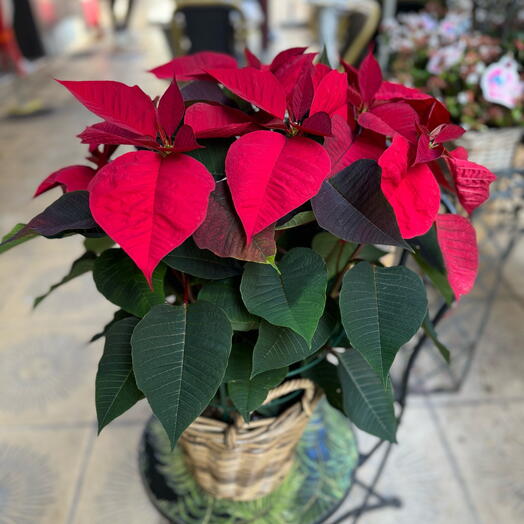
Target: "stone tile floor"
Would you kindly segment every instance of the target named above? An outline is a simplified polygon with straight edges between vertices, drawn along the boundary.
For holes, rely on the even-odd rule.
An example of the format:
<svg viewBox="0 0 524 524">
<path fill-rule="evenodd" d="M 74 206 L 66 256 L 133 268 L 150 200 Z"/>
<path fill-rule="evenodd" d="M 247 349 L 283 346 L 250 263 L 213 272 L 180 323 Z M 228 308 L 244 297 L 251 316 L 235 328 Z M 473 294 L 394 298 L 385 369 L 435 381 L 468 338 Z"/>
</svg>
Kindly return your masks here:
<svg viewBox="0 0 524 524">
<path fill-rule="evenodd" d="M 82 251 L 80 239 L 71 238 L 57 242 L 37 238 L 0 258 L 0 524 L 153 524 L 161 522 L 142 489 L 137 470 L 137 444 L 149 411 L 143 402 L 96 437 L 93 385 L 102 343 L 86 344 L 92 334 L 111 317 L 113 308 L 98 296 L 89 276 L 81 277 L 54 293 L 33 312 L 32 299 L 62 277 L 71 261 Z M 441 524 L 518 524 L 524 522 L 524 431 L 523 284 L 524 240 L 520 237 L 500 273 L 501 279 L 495 287 L 500 249 L 508 233 L 503 226 L 493 239 L 485 241 L 478 290 L 445 318 L 439 330 L 455 355 L 452 369 L 456 379 L 465 368 L 472 346 L 477 345 L 465 384 L 459 392 L 431 394 L 430 390 L 447 387 L 454 381 L 431 348 L 425 349 L 413 376 L 412 387 L 419 394 L 411 396 L 399 437 L 378 487 L 384 497 L 398 497 L 403 505 L 365 514 L 359 522 L 367 524 Z M 80 160 L 85 150 L 73 137 L 95 119 L 52 81 L 53 77 L 76 79 L 113 79 L 139 84 L 154 95 L 165 85 L 144 72 L 169 57 L 161 34 L 155 29 L 146 27 L 136 35 L 131 50 L 115 53 L 102 41 L 91 52 L 64 58 L 40 69 L 27 83 L 0 83 L 2 115 L 13 101 L 39 95 L 53 110 L 49 114 L 29 119 L 0 121 L 0 232 L 6 232 L 16 223 L 31 217 L 56 197 L 57 192 L 32 201 L 30 197 L 39 181 L 52 170 Z M 378 455 L 359 471 L 359 479 L 369 481 L 375 473 Z M 354 506 L 363 495 L 362 487 L 356 486 L 341 512 Z M 372 443 L 368 437 L 360 435 L 363 448 Z M 492 309 L 486 311 L 487 298 L 493 299 Z"/>
</svg>

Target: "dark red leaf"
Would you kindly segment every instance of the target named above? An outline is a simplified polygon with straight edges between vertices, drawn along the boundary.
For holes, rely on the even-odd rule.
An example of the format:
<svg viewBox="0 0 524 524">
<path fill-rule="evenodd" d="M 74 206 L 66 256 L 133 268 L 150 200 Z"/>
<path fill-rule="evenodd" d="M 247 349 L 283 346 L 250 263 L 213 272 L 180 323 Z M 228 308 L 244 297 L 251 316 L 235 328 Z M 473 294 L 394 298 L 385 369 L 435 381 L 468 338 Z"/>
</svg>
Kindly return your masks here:
<svg viewBox="0 0 524 524">
<path fill-rule="evenodd" d="M 387 101 L 396 100 L 423 100 L 432 99 L 433 97 L 414 88 L 410 88 L 400 84 L 384 81 L 375 95 L 375 100 L 383 100 Z"/>
<path fill-rule="evenodd" d="M 277 54 L 268 68 L 273 72 L 278 71 L 279 69 L 288 67 L 289 64 L 294 62 L 297 57 L 303 56 L 308 47 L 296 47 L 287 49 Z"/>
<path fill-rule="evenodd" d="M 86 190 L 89 184 L 96 172 L 93 168 L 87 166 L 77 165 L 68 166 L 54 172 L 43 180 L 35 192 L 34 197 L 35 197 L 59 185 L 63 188 L 65 193 L 73 191 Z"/>
<path fill-rule="evenodd" d="M 462 127 L 454 124 L 444 124 L 438 131 L 434 136 L 434 143 L 442 143 L 458 139 L 466 132 Z"/>
<path fill-rule="evenodd" d="M 192 102 L 199 101 L 216 103 L 220 104 L 224 104 L 228 102 L 228 98 L 224 94 L 214 79 L 209 80 L 195 80 L 184 86 L 181 90 L 182 95 L 185 102 Z"/>
<path fill-rule="evenodd" d="M 426 134 L 422 134 L 419 138 L 417 144 L 417 148 L 415 160 L 415 164 L 422 163 L 430 162 L 435 160 L 440 157 L 443 153 L 444 149 L 441 145 L 436 147 L 430 145 L 430 137 Z"/>
<path fill-rule="evenodd" d="M 208 211 L 205 221 L 192 236 L 200 249 L 207 249 L 221 257 L 226 257 L 255 262 L 264 263 L 276 254 L 276 250 L 274 226 L 272 225 L 254 236 L 249 246 L 241 222 L 235 211 L 229 190 L 225 180 L 217 182 L 215 190 L 211 193 Z"/>
<path fill-rule="evenodd" d="M 241 220 L 249 243 L 252 237 L 289 212 L 304 203 L 317 193 L 323 181 L 329 173 L 330 167 L 329 157 L 322 146 L 310 139 L 302 137 L 288 138 L 278 133 L 267 131 L 257 131 L 243 136 L 231 145 L 226 158 L 226 173 L 235 208 Z"/>
<path fill-rule="evenodd" d="M 312 205 L 315 216 L 320 226 L 337 237 L 349 242 L 405 246 L 395 219 L 394 211 L 384 196 L 381 190 L 381 176 L 380 169 L 375 161 L 363 159 L 355 162 L 338 173 L 323 184 L 319 192 L 312 200 Z"/>
<path fill-rule="evenodd" d="M 89 110 L 108 122 L 131 132 L 141 135 L 157 137 L 155 108 L 150 98 L 137 86 L 128 86 L 120 82 L 108 81 L 58 81 L 65 87 Z"/>
<path fill-rule="evenodd" d="M 436 220 L 438 242 L 442 253 L 447 273 L 449 283 L 457 299 L 470 292 L 474 285 L 476 279 L 478 268 L 478 250 L 475 230 L 469 221 L 464 217 L 452 214 L 439 214 Z"/>
<path fill-rule="evenodd" d="M 90 205 L 94 217 L 107 234 L 124 249 L 142 271 L 150 284 L 153 271 L 162 258 L 183 242 L 198 228 L 205 218 L 210 194 L 214 187 L 213 177 L 201 163 L 186 155 L 173 154 L 163 158 L 155 152 L 139 151 L 125 154 L 119 157 L 99 171 L 91 186 Z"/>
<path fill-rule="evenodd" d="M 209 69 L 208 73 L 230 90 L 241 98 L 253 104 L 263 110 L 278 118 L 283 119 L 286 109 L 286 95 L 279 82 L 271 72 L 259 70 L 249 67 L 241 69 Z"/>
<path fill-rule="evenodd" d="M 210 51 L 203 51 L 190 55 L 178 57 L 168 62 L 149 71 L 159 78 L 172 80 L 175 76 L 178 81 L 202 80 L 210 77 L 205 71 L 210 68 L 238 68 L 237 63 L 235 59 L 229 55 Z"/>
<path fill-rule="evenodd" d="M 168 137 L 172 136 L 178 127 L 184 115 L 184 101 L 175 80 L 173 80 L 161 98 L 160 98 L 157 111 L 159 124 L 165 131 Z"/>
</svg>

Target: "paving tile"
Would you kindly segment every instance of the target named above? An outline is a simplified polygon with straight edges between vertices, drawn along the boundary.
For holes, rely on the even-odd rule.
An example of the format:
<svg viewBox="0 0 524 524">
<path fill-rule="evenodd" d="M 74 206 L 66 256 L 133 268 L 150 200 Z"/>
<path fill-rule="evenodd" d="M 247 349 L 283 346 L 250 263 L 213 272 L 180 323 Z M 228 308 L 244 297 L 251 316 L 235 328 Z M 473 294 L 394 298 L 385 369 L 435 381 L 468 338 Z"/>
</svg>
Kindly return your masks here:
<svg viewBox="0 0 524 524">
<path fill-rule="evenodd" d="M 473 406 L 452 405 L 440 406 L 436 405 L 436 411 L 441 423 L 445 428 L 450 447 L 472 495 L 473 501 L 479 512 L 481 522 L 485 524 L 499 523 L 508 524 L 521 524 L 524 520 L 524 417 L 524 403 L 502 403 L 495 404 L 484 404 Z"/>
<path fill-rule="evenodd" d="M 398 435 L 399 444 L 394 446 L 383 474 L 376 488 L 383 497 L 399 497 L 403 505 L 399 508 L 388 508 L 367 513 L 362 516 L 358 524 L 386 524 L 390 523 L 415 524 L 447 524 L 451 523 L 474 524 L 475 520 L 462 495 L 460 484 L 455 476 L 430 415 L 426 409 L 415 408 L 407 410 Z M 375 473 L 380 454 L 375 454 L 357 473 L 357 477 L 365 482 L 369 482 Z M 338 516 L 353 508 L 356 501 L 362 501 L 363 492 L 360 487 L 351 494 L 338 513 Z M 368 449 L 375 439 L 359 432 L 360 449 Z"/>
<path fill-rule="evenodd" d="M 146 417 L 141 424 L 111 425 L 104 429 L 93 445 L 91 457 L 84 477 L 82 494 L 75 512 L 72 524 L 159 524 L 164 522 L 149 501 L 140 480 L 138 472 L 138 447 Z"/>
<path fill-rule="evenodd" d="M 93 432 L 93 428 L 82 429 L 38 430 L 13 430 L 3 427 L 0 431 L 0 523 L 5 524 L 66 524 L 69 508 L 72 502 L 86 447 Z"/>
</svg>

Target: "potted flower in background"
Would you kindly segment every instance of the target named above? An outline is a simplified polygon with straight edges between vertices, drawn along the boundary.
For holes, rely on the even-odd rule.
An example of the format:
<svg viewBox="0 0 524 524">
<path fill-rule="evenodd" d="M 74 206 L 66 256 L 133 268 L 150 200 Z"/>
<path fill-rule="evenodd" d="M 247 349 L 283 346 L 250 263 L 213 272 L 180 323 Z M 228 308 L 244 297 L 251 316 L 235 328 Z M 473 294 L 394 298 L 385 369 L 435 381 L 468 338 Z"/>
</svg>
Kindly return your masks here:
<svg viewBox="0 0 524 524">
<path fill-rule="evenodd" d="M 99 293 L 119 308 L 100 334 L 106 338 L 96 380 L 96 407 L 100 430 L 145 397 L 157 418 L 148 425 L 142 456 L 142 471 L 154 503 L 172 520 L 199 521 L 200 517 L 251 520 L 265 507 L 267 521 L 313 522 L 322 519 L 338 505 L 349 487 L 356 460 L 354 438 L 344 418 L 381 439 L 395 441 L 397 424 L 389 372 L 399 348 L 422 327 L 435 335 L 427 313 L 425 280 L 431 280 L 449 303 L 472 290 L 477 270 L 476 233 L 466 216 L 487 199 L 494 176 L 485 168 L 467 160 L 462 149 L 448 150 L 446 143 L 464 134 L 441 102 L 417 90 L 384 81 L 376 59 L 369 53 L 358 70 L 344 63 L 342 71 L 331 69 L 301 47 L 282 52 L 267 66 L 246 50 L 247 67 L 240 67 L 232 57 L 206 52 L 174 60 L 152 71 L 171 82 L 162 96 L 152 99 L 139 88 L 115 82 L 61 82 L 79 101 L 103 120 L 78 135 L 89 148 L 89 165 L 68 166 L 48 176 L 37 189 L 36 196 L 59 185 L 65 194 L 26 224 L 17 225 L 0 246 L 2 252 L 37 235 L 53 238 L 83 234 L 86 251 L 53 289 L 91 270 Z M 385 254 L 395 248 L 411 256 L 414 269 L 386 262 Z M 450 214 L 440 205 L 443 192 L 456 199 L 461 214 Z M 321 498 L 316 491 L 320 473 L 333 481 Z M 121 145 L 133 146 L 137 150 L 115 155 Z"/>
<path fill-rule="evenodd" d="M 524 114 L 524 86 L 522 65 L 524 58 L 524 42 L 521 34 L 500 29 L 489 31 L 487 27 L 482 27 L 483 31 L 472 31 L 470 13 L 449 10 L 442 18 L 428 12 L 406 14 L 387 22 L 385 29 L 385 37 L 391 50 L 391 73 L 398 81 L 420 88 L 442 100 L 451 113 L 453 122 L 473 131 L 456 142 L 470 151 L 471 159 L 494 170 L 506 170 L 512 168 L 516 148 L 521 139 Z"/>
</svg>

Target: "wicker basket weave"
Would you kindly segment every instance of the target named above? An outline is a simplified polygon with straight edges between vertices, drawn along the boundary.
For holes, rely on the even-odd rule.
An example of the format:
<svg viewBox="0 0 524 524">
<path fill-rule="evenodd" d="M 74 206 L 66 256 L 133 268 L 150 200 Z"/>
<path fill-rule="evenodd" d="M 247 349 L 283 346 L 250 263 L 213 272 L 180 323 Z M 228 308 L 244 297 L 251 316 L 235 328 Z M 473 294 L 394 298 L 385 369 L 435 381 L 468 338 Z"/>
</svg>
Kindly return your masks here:
<svg viewBox="0 0 524 524">
<path fill-rule="evenodd" d="M 182 435 L 179 442 L 183 450 L 189 468 L 200 486 L 215 497 L 244 501 L 254 500 L 269 494 L 283 481 L 292 466 L 295 448 L 321 395 L 312 382 L 306 379 L 299 379 L 286 382 L 269 392 L 264 404 L 297 390 L 304 390 L 302 398 L 276 417 L 260 419 L 246 424 L 239 415 L 233 425 L 205 417 L 199 417 Z"/>
<path fill-rule="evenodd" d="M 469 160 L 484 166 L 493 171 L 502 171 L 510 169 L 514 166 L 514 160 L 516 149 L 522 136 L 523 127 L 508 127 L 510 128 L 490 129 L 483 131 L 469 131 L 462 137 L 456 141 L 456 145 L 461 146 L 467 149 L 469 154 Z"/>
</svg>

